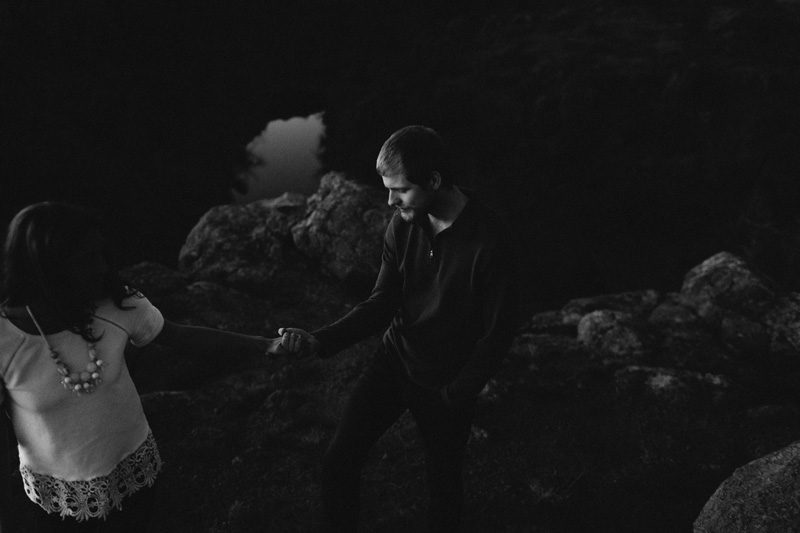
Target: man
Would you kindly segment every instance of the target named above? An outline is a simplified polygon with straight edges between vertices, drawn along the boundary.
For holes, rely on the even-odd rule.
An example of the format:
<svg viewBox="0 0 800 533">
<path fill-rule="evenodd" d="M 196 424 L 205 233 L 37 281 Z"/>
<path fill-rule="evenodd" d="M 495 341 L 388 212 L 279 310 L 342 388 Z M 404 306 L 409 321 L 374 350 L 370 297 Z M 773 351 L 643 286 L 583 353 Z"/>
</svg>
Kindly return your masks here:
<svg viewBox="0 0 800 533">
<path fill-rule="evenodd" d="M 380 272 L 371 296 L 337 322 L 310 333 L 296 328 L 281 328 L 285 346 L 301 353 L 329 357 L 361 339 L 385 330 L 382 344 L 352 392 L 323 461 L 321 483 L 324 514 L 332 531 L 357 531 L 360 473 L 372 445 L 407 409 L 414 415 L 424 443 L 430 500 L 429 518 L 431 531 L 457 532 L 464 501 L 462 471 L 465 448 L 470 434 L 477 396 L 500 365 L 512 340 L 516 316 L 515 257 L 511 235 L 499 218 L 471 192 L 456 187 L 443 141 L 434 130 L 421 126 L 409 126 L 394 133 L 384 144 L 377 159 L 377 169 L 388 192 L 388 204 L 397 209 L 386 232 Z"/>
</svg>

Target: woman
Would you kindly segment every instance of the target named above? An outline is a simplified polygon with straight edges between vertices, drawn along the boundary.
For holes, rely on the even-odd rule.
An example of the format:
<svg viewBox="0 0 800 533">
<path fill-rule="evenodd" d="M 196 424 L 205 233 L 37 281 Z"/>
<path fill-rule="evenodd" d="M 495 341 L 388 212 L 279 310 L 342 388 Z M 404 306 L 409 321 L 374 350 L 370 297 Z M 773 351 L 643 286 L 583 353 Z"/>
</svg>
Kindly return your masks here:
<svg viewBox="0 0 800 533">
<path fill-rule="evenodd" d="M 140 400 L 125 363 L 124 350 L 128 342 L 141 347 L 152 342 L 200 353 L 226 349 L 248 354 L 277 354 L 292 346 L 290 339 L 248 336 L 207 328 L 183 326 L 167 321 L 143 295 L 124 283 L 109 265 L 99 219 L 85 210 L 68 204 L 45 202 L 24 208 L 10 223 L 4 249 L 4 277 L 0 291 L 0 397 L 12 421 L 18 444 L 20 470 L 27 496 L 40 507 L 36 531 L 143 531 L 147 529 L 153 504 L 153 487 L 161 467 L 161 459 Z"/>
</svg>

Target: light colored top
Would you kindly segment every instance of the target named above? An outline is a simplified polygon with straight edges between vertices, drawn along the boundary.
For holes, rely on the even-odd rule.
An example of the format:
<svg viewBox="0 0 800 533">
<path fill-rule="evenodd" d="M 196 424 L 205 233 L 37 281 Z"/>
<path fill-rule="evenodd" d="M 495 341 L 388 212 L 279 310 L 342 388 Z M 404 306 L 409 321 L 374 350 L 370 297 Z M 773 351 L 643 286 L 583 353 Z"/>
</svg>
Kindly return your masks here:
<svg viewBox="0 0 800 533">
<path fill-rule="evenodd" d="M 5 317 L 0 317 L 0 399 L 3 395 L 8 402 L 19 447 L 20 467 L 33 472 L 67 481 L 89 480 L 95 477 L 108 475 L 123 459 L 137 450 L 147 438 L 150 431 L 139 396 L 125 363 L 124 350 L 127 342 L 141 347 L 152 341 L 162 329 L 164 322 L 163 315 L 142 295 L 125 299 L 122 305 L 134 307 L 129 310 L 118 309 L 111 300 L 99 302 L 92 325 L 93 335 L 103 337 L 95 345 L 98 358 L 103 360 L 102 381 L 91 394 L 78 395 L 63 387 L 58 369 L 51 359 L 47 344 L 41 336 L 29 334 L 18 328 Z M 81 336 L 68 331 L 62 331 L 45 337 L 72 371 L 83 369 L 89 361 L 88 344 Z"/>
</svg>

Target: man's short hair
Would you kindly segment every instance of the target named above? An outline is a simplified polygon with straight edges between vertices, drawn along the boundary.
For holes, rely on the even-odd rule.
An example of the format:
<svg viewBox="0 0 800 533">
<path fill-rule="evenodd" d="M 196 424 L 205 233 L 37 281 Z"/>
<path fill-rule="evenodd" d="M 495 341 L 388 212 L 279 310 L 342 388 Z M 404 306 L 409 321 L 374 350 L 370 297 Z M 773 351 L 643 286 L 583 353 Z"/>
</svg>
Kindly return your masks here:
<svg viewBox="0 0 800 533">
<path fill-rule="evenodd" d="M 431 128 L 419 125 L 412 125 L 400 129 L 393 133 L 384 143 L 379 153 L 376 164 L 376 169 L 379 175 L 383 176 L 402 171 L 410 182 L 419 185 L 424 185 L 429 181 L 432 173 L 437 172 L 441 175 L 441 187 L 448 188 L 453 186 L 454 182 L 452 174 L 450 154 L 441 136 Z"/>
</svg>

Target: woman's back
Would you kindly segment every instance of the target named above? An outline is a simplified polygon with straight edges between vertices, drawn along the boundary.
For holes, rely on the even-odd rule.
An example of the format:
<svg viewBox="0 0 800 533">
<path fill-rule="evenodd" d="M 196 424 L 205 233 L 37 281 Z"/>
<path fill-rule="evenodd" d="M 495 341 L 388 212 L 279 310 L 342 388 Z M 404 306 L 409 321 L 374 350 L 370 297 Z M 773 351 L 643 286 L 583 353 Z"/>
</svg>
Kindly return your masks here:
<svg viewBox="0 0 800 533">
<path fill-rule="evenodd" d="M 146 299 L 134 297 L 125 302 L 136 307 L 129 311 L 117 309 L 110 300 L 98 306 L 92 330 L 100 339 L 95 345 L 98 360 L 102 361 L 102 380 L 92 393 L 79 395 L 61 385 L 62 377 L 51 358 L 47 343 L 54 347 L 70 369 L 81 370 L 90 362 L 87 340 L 67 330 L 42 337 L 24 332 L 6 318 L 0 319 L 0 371 L 19 444 L 20 462 L 37 472 L 67 480 L 84 479 L 107 474 L 125 456 L 135 450 L 148 434 L 149 429 L 138 394 L 125 366 L 124 351 L 130 335 L 141 342 L 148 342 L 141 332 L 142 315 L 151 315 L 150 322 L 162 320 L 159 313 Z"/>
</svg>

